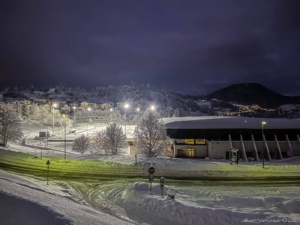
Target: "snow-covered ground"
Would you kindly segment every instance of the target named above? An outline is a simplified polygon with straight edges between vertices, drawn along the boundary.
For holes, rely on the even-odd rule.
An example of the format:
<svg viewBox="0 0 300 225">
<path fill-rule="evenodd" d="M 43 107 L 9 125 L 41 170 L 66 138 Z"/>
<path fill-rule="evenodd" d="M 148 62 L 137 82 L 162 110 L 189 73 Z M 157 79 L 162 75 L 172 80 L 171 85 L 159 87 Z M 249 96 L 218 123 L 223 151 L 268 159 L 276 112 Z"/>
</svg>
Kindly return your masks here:
<svg viewBox="0 0 300 225">
<path fill-rule="evenodd" d="M 149 184 L 147 179 L 122 179 L 106 181 L 70 181 L 66 182 L 50 180 L 48 186 L 43 178 L 23 176 L 6 172 L 0 170 L 0 225 L 20 224 L 25 225 L 76 224 L 80 225 L 105 224 L 144 224 L 161 225 L 236 224 L 300 224 L 300 206 L 299 183 L 288 184 L 284 183 L 265 183 L 257 181 L 256 183 L 200 181 L 166 180 L 162 198 L 157 176 L 154 181 L 151 195 L 149 191 Z M 211 164 L 225 164 L 232 168 L 237 165 L 230 166 L 228 161 L 222 160 L 211 161 L 190 159 L 182 159 L 160 158 L 150 160 L 138 155 L 138 164 L 147 165 L 151 162 L 157 169 L 161 168 L 176 171 L 185 171 L 208 170 Z M 33 137 L 41 127 L 28 124 L 26 126 L 28 141 L 37 147 L 30 147 L 22 146 L 15 144 L 10 144 L 10 149 L 17 151 L 40 155 L 40 147 L 44 147 L 45 142 L 34 141 Z M 97 159 L 129 164 L 133 164 L 135 160 L 134 156 L 127 155 L 109 156 L 90 154 L 83 155 L 71 152 L 69 145 L 67 157 L 81 159 Z M 48 148 L 54 150 L 43 150 L 43 156 L 47 157 L 58 156 L 63 156 L 63 143 L 49 143 Z M 299 171 L 300 157 L 289 158 L 289 159 L 278 160 L 274 163 L 293 163 L 294 171 Z M 169 189 L 176 190 L 175 200 L 166 196 Z M 253 171 L 259 167 L 256 162 L 240 163 L 253 166 Z M 127 126 L 128 136 L 134 131 L 134 126 Z M 89 131 L 90 135 L 100 127 L 94 126 Z M 271 170 L 266 161 L 266 171 Z M 82 131 L 78 129 L 78 135 Z"/>
<path fill-rule="evenodd" d="M 52 219 L 57 217 L 69 222 L 65 224 L 120 224 L 125 223 L 158 225 L 211 224 L 300 224 L 300 208 L 299 183 L 286 184 L 276 182 L 272 183 L 256 181 L 250 182 L 228 182 L 172 180 L 166 179 L 164 191 L 162 198 L 158 179 L 155 175 L 151 196 L 149 192 L 149 184 L 146 177 L 142 179 L 122 179 L 106 181 L 88 182 L 72 181 L 66 182 L 51 180 L 48 186 L 43 178 L 27 177 L 0 172 L 0 192 L 18 197 L 26 200 L 14 209 L 29 209 L 33 207 L 31 201 L 42 208 L 47 208 Z M 174 171 L 185 172 L 200 170 L 216 174 L 220 171 L 210 171 L 211 164 L 225 165 L 227 169 L 238 167 L 242 170 L 244 165 L 251 166 L 253 171 L 246 171 L 251 174 L 257 168 L 263 173 L 261 165 L 256 162 L 243 162 L 239 165 L 231 165 L 225 160 L 206 161 L 208 160 L 163 158 L 149 159 L 138 155 L 138 163 L 147 166 L 152 162 L 158 172 L 161 168 Z M 90 154 L 68 154 L 68 158 L 87 159 L 96 159 L 128 164 L 133 164 L 135 160 L 134 156 L 126 155 L 110 156 Z M 295 171 L 299 171 L 300 157 L 295 157 L 276 161 L 278 165 L 284 164 L 288 160 L 294 164 L 288 167 Z M 11 144 L 10 149 L 39 155 L 40 151 L 32 148 Z M 176 190 L 175 200 L 168 198 L 166 194 L 169 187 Z M 63 152 L 55 151 L 50 151 L 46 157 L 52 156 L 62 156 Z M 275 170 L 271 164 L 266 162 L 266 171 Z M 44 221 L 44 225 L 53 224 Z M 231 174 L 237 174 L 236 169 Z M 12 210 L 11 214 L 16 215 Z M 58 219 L 57 224 L 61 224 Z"/>
<path fill-rule="evenodd" d="M 167 180 L 162 198 L 160 186 L 157 182 L 153 183 L 151 195 L 149 191 L 149 184 L 145 181 L 125 180 L 101 181 L 89 183 L 52 181 L 47 185 L 44 179 L 32 177 L 25 177 L 0 171 L 0 196 L 6 196 L 1 199 L 1 206 L 10 205 L 8 194 L 22 200 L 22 204 L 16 205 L 13 210 L 6 212 L 5 218 L 15 218 L 21 216 L 20 221 L 24 220 L 28 223 L 15 223 L 26 225 L 36 217 L 40 225 L 57 224 L 153 224 L 161 225 L 212 224 L 300 224 L 300 205 L 299 186 L 257 184 L 248 186 L 243 184 L 231 184 L 194 181 L 174 181 Z M 39 211 L 29 213 L 31 216 L 30 220 L 16 211 L 35 210 L 39 208 Z M 175 200 L 166 195 L 168 188 L 176 189 Z M 44 211 L 45 220 L 41 219 L 40 213 L 41 209 L 48 209 Z M 8 223 L 2 223 L 0 218 L 0 224 L 10 225 Z"/>
</svg>

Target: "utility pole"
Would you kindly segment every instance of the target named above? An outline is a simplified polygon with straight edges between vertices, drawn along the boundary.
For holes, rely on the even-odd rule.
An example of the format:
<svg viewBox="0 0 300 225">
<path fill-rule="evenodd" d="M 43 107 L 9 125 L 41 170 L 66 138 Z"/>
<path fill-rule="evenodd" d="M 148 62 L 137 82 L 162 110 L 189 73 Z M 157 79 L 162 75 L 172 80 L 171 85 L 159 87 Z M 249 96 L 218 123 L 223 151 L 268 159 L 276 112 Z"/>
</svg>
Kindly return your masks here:
<svg viewBox="0 0 300 225">
<path fill-rule="evenodd" d="M 267 123 L 264 121 L 263 120 L 261 124 L 262 126 L 262 141 L 263 145 L 262 152 L 263 168 L 264 168 L 264 125 Z"/>
<path fill-rule="evenodd" d="M 63 115 L 64 119 L 64 158 L 66 161 L 66 115 Z"/>
</svg>

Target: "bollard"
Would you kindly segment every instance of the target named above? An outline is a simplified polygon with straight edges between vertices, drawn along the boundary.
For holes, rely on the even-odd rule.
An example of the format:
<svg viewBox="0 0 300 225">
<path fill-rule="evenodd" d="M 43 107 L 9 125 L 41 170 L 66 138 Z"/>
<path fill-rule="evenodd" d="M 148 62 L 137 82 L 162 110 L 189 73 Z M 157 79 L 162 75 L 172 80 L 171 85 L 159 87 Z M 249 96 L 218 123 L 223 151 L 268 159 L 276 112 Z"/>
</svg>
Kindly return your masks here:
<svg viewBox="0 0 300 225">
<path fill-rule="evenodd" d="M 164 177 L 162 177 L 161 176 L 160 181 L 161 195 L 163 199 L 164 195 L 163 197 L 164 187 Z"/>
</svg>

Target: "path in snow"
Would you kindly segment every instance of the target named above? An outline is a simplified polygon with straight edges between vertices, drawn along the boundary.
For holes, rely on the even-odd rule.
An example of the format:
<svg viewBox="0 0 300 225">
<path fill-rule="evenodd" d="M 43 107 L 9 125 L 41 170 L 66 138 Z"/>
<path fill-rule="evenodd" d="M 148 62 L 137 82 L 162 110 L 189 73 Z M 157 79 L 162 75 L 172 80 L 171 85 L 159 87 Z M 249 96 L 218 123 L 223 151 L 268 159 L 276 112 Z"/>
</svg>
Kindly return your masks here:
<svg viewBox="0 0 300 225">
<path fill-rule="evenodd" d="M 63 215 L 65 220 L 71 221 L 75 224 L 81 225 L 85 224 L 92 225 L 119 225 L 132 224 L 132 222 L 122 220 L 100 211 L 93 208 L 78 195 L 73 188 L 65 183 L 52 181 L 47 186 L 45 180 L 37 178 L 23 177 L 6 172 L 0 171 L 0 191 L 5 195 L 11 195 L 23 199 L 22 203 L 25 208 L 37 207 L 37 203 L 41 208 L 46 208 L 56 215 Z M 2 199 L 1 198 L 2 204 L 10 204 Z M 27 219 L 22 217 L 19 219 Z M 11 212 L 12 216 L 13 212 Z"/>
<path fill-rule="evenodd" d="M 222 224 L 226 225 L 233 224 L 254 224 L 259 222 L 265 224 L 274 224 L 274 220 L 280 222 L 279 224 L 300 224 L 300 198 L 298 195 L 299 186 L 285 186 L 279 185 L 275 186 L 253 185 L 249 186 L 234 184 L 225 185 L 212 182 L 208 184 L 199 182 L 173 182 L 177 191 L 175 201 L 166 196 L 166 190 L 170 186 L 166 186 L 164 196 L 162 199 L 160 187 L 157 183 L 153 183 L 153 195 L 149 195 L 149 183 L 141 182 L 119 181 L 109 181 L 96 184 L 85 184 L 71 183 L 82 195 L 85 200 L 95 207 L 106 211 L 119 217 L 127 216 L 136 221 L 143 223 L 155 225 L 171 225 Z"/>
</svg>

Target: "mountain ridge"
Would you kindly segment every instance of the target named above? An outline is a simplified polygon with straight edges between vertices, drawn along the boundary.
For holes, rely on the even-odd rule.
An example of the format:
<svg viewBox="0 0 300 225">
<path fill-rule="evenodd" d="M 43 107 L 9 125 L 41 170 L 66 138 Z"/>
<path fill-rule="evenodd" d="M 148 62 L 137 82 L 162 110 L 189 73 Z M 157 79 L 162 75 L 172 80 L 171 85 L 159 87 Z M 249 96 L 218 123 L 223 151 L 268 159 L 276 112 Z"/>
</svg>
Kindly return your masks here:
<svg viewBox="0 0 300 225">
<path fill-rule="evenodd" d="M 216 99 L 229 102 L 233 102 L 241 104 L 248 104 L 246 105 L 256 104 L 265 107 L 276 108 L 284 104 L 295 104 L 300 103 L 300 96 L 286 96 L 278 93 L 258 83 L 237 83 L 239 84 L 234 84 L 224 88 L 218 90 L 206 96 L 207 100 Z"/>
</svg>

